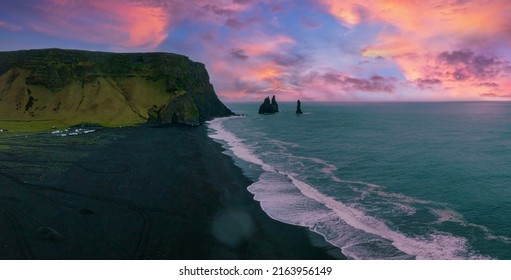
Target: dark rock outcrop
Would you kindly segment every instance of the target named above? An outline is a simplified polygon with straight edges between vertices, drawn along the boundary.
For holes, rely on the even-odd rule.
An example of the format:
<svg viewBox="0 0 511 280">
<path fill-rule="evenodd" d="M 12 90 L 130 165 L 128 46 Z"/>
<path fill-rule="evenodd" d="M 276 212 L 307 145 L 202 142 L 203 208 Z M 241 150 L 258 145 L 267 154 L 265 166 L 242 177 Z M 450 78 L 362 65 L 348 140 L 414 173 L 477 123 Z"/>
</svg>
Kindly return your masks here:
<svg viewBox="0 0 511 280">
<path fill-rule="evenodd" d="M 279 107 L 276 101 L 275 96 L 274 94 L 272 97 L 271 104 L 273 108 L 273 109 L 275 112 L 279 112 Z"/>
<path fill-rule="evenodd" d="M 273 95 L 273 96 L 270 103 L 270 97 L 266 97 L 263 103 L 263 104 L 260 105 L 258 113 L 261 114 L 273 114 L 279 112 L 278 107 L 278 105 L 275 99 L 275 95 Z"/>
<path fill-rule="evenodd" d="M 200 124 L 199 110 L 189 95 L 183 95 L 176 98 L 167 104 L 160 107 L 159 108 L 155 106 L 149 109 L 149 116 L 148 123 L 151 125 L 182 125 L 199 126 Z"/>
<path fill-rule="evenodd" d="M 266 97 L 263 102 L 260 106 L 258 112 L 260 114 L 271 114 L 275 113 L 272 106 L 271 105 L 270 98 L 268 97 Z"/>
<path fill-rule="evenodd" d="M 296 114 L 303 114 L 302 110 L 301 109 L 301 104 L 300 100 L 297 100 L 297 103 Z"/>
<path fill-rule="evenodd" d="M 186 56 L 168 53 L 113 53 L 55 49 L 41 49 L 6 52 L 0 52 L 0 119 L 22 121 L 56 120 L 54 126 L 65 125 L 70 126 L 82 123 L 96 123 L 105 126 L 133 125 L 148 122 L 152 124 L 175 124 L 198 125 L 208 120 L 233 114 L 218 98 L 209 80 L 209 76 L 204 64 L 192 61 Z"/>
</svg>

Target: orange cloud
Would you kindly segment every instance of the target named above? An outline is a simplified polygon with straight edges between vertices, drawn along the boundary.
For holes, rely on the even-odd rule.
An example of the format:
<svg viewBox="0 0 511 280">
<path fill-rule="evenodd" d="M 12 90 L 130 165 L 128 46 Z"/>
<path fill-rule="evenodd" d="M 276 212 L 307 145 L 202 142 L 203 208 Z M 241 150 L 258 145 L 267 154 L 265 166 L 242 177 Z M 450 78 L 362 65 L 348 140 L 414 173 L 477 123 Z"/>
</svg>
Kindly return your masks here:
<svg viewBox="0 0 511 280">
<path fill-rule="evenodd" d="M 507 0 L 440 1 L 376 0 L 362 1 L 353 1 L 317 0 L 327 8 L 330 13 L 348 26 L 352 26 L 364 22 L 376 22 L 387 26 L 378 38 L 378 43 L 370 48 L 372 54 L 399 55 L 406 51 L 416 50 L 420 48 L 432 51 L 441 51 L 463 43 L 463 40 L 481 36 L 487 37 L 500 36 L 504 40 L 511 42 L 509 34 L 511 2 Z"/>
<path fill-rule="evenodd" d="M 74 39 L 79 39 L 112 45 L 116 47 L 125 48 L 154 49 L 167 38 L 167 30 L 170 18 L 170 14 L 167 8 L 140 1 L 126 1 L 118 0 L 108 1 L 98 0 L 82 1 L 60 0 L 52 0 L 45 5 L 38 8 L 44 13 L 45 22 L 31 25 L 35 30 L 59 37 L 66 37 Z"/>
<path fill-rule="evenodd" d="M 398 65 L 407 80 L 416 82 L 421 89 L 436 87 L 444 89 L 447 94 L 457 98 L 478 99 L 482 90 L 487 90 L 481 84 L 492 82 L 499 85 L 511 79 L 506 59 L 498 59 L 499 52 L 494 45 L 509 45 L 511 41 L 509 30 L 511 23 L 511 0 L 483 0 L 461 1 L 456 0 L 440 1 L 390 0 L 346 1 L 318 0 L 330 13 L 348 27 L 354 27 L 362 23 L 377 23 L 382 28 L 374 43 L 361 50 L 361 54 L 366 57 L 375 57 L 380 56 L 391 59 Z M 442 60 L 440 55 L 448 51 L 462 51 L 475 50 L 467 60 L 450 63 Z M 475 69 L 477 63 L 481 66 L 486 60 L 496 62 L 484 68 Z M 492 75 L 478 75 L 478 70 L 489 70 L 492 66 Z M 422 81 L 436 81 L 427 86 Z M 503 90 L 494 87 L 494 91 Z"/>
<path fill-rule="evenodd" d="M 215 87 L 219 95 L 229 100 L 237 100 L 242 97 L 249 99 L 258 100 L 269 94 L 281 93 L 280 100 L 286 100 L 285 93 L 297 93 L 292 84 L 287 83 L 287 78 L 290 70 L 287 64 L 291 64 L 295 61 L 287 61 L 286 57 L 292 49 L 295 43 L 293 38 L 283 35 L 272 35 L 257 32 L 252 34 L 246 35 L 242 38 L 232 38 L 227 44 L 230 49 L 222 48 L 221 46 L 207 49 L 208 52 L 207 59 L 211 61 L 209 69 L 213 77 L 221 77 L 220 81 L 215 81 Z"/>
<path fill-rule="evenodd" d="M 511 2 L 506 0 L 487 0 L 459 1 L 455 0 L 439 1 L 397 0 L 371 0 L 363 1 L 349 0 L 345 1 L 329 0 L 318 0 L 329 12 L 347 25 L 352 26 L 365 21 L 375 21 L 392 24 L 400 29 L 401 33 L 411 32 L 423 37 L 428 37 L 449 34 L 468 35 L 472 33 L 482 32 L 489 33 L 505 32 L 508 27 L 505 25 L 508 21 Z"/>
<path fill-rule="evenodd" d="M 43 0 L 34 6 L 43 17 L 39 20 L 29 21 L 28 25 L 35 31 L 42 32 L 57 37 L 75 39 L 109 45 L 115 48 L 143 50 L 155 50 L 168 36 L 169 30 L 184 20 L 191 19 L 196 22 L 209 23 L 223 25 L 229 20 L 238 20 L 239 14 L 251 8 L 254 3 L 249 1 L 220 0 L 216 1 L 202 0 L 171 0 L 167 1 L 151 0 L 89 0 L 85 1 L 75 0 Z M 0 22 L 0 28 L 5 27 Z"/>
<path fill-rule="evenodd" d="M 264 65 L 259 67 L 255 69 L 253 69 L 253 77 L 254 77 L 260 80 L 271 80 L 276 78 L 283 74 L 283 70 L 276 66 L 272 64 L 269 65 Z"/>
<path fill-rule="evenodd" d="M 232 44 L 236 44 L 238 48 L 243 50 L 250 56 L 259 56 L 268 54 L 280 51 L 281 48 L 287 44 L 291 44 L 295 43 L 295 40 L 287 36 L 283 35 L 275 36 L 271 36 L 264 34 L 256 34 L 247 39 L 243 41 L 236 41 Z"/>
</svg>

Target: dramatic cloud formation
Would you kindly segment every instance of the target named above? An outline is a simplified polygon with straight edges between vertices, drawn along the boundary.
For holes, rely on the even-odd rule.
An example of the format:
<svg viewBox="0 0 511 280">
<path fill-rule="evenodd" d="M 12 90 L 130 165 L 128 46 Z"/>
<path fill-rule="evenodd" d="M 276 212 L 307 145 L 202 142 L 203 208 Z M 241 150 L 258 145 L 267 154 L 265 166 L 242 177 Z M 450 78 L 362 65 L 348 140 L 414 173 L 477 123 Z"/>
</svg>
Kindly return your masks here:
<svg viewBox="0 0 511 280">
<path fill-rule="evenodd" d="M 358 25 L 367 24 L 377 25 L 381 27 L 374 41 L 370 43 L 360 53 L 367 57 L 388 57 L 395 61 L 407 79 L 415 82 L 419 89 L 427 90 L 443 84 L 445 95 L 475 99 L 479 97 L 506 97 L 506 94 L 479 94 L 490 82 L 497 87 L 504 80 L 510 80 L 509 66 L 511 35 L 509 31 L 511 24 L 511 2 L 506 0 L 479 1 L 481 0 L 463 1 L 454 0 L 448 1 L 397 1 L 393 0 L 349 1 L 319 0 L 320 4 L 344 25 L 356 29 Z M 503 88 L 495 88 L 495 91 L 507 91 Z"/>
<path fill-rule="evenodd" d="M 442 84 L 442 82 L 441 80 L 436 78 L 431 79 L 427 79 L 427 78 L 425 79 L 418 79 L 414 81 L 420 89 L 433 89 L 434 86 L 437 86 Z"/>
<path fill-rule="evenodd" d="M 35 4 L 34 7 L 41 12 L 41 20 L 34 22 L 31 26 L 34 30 L 58 37 L 63 36 L 80 40 L 88 40 L 99 43 L 103 43 L 122 48 L 155 49 L 167 36 L 170 11 L 151 3 L 124 1 L 119 0 L 109 1 L 97 0 L 83 1 L 61 0 L 50 0 Z"/>
<path fill-rule="evenodd" d="M 294 1 L 288 0 L 193 0 L 29 0 L 0 2 L 0 48 L 8 49 L 16 47 L 35 48 L 39 46 L 78 48 L 113 51 L 160 51 L 181 53 L 206 64 L 217 93 L 225 100 L 259 100 L 266 95 L 277 94 L 281 100 L 293 101 L 297 98 L 322 101 L 437 100 L 511 100 L 511 0 L 432 0 L 426 1 L 376 0 L 359 1 L 315 0 Z"/>
<path fill-rule="evenodd" d="M 395 88 L 394 84 L 395 80 L 391 78 L 390 79 L 379 76 L 373 76 L 368 79 L 361 79 L 334 73 L 327 73 L 322 76 L 327 84 L 328 83 L 340 86 L 343 90 L 348 92 L 352 91 L 375 92 L 393 92 Z"/>
<path fill-rule="evenodd" d="M 457 80 L 467 80 L 465 79 L 482 80 L 497 78 L 502 72 L 506 71 L 507 62 L 501 61 L 493 57 L 489 57 L 484 55 L 477 55 L 470 51 L 457 50 L 450 52 L 443 52 L 439 54 L 437 58 L 439 67 L 444 65 L 444 73 L 447 77 L 452 76 L 452 79 Z M 453 72 L 450 71 L 454 68 Z"/>
</svg>

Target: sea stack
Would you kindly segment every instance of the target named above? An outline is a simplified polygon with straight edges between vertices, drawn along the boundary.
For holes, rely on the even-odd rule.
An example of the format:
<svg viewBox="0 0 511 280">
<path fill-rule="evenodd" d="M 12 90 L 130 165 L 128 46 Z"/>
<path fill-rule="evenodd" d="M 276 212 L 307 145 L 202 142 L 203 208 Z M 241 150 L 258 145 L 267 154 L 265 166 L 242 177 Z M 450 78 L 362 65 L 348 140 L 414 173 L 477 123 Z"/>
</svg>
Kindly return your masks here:
<svg viewBox="0 0 511 280">
<path fill-rule="evenodd" d="M 276 103 L 275 95 L 273 95 L 272 98 L 271 102 L 271 106 L 272 106 L 275 112 L 279 112 L 279 110 L 277 102 Z"/>
<path fill-rule="evenodd" d="M 271 102 L 269 97 L 266 97 L 263 103 L 263 104 L 260 105 L 258 113 L 261 114 L 273 114 L 279 112 L 278 107 L 278 105 L 275 99 L 275 95 L 274 94 L 271 100 Z"/>
<path fill-rule="evenodd" d="M 302 110 L 301 109 L 301 104 L 300 100 L 297 100 L 297 103 L 296 114 L 303 114 Z"/>
</svg>

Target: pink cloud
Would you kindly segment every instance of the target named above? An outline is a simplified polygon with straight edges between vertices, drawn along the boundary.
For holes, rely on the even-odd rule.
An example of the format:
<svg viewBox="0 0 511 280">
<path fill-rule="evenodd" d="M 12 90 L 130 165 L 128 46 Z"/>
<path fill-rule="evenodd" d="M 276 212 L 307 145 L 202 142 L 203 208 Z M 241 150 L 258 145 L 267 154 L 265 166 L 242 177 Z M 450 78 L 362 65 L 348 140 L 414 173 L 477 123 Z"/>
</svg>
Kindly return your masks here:
<svg viewBox="0 0 511 280">
<path fill-rule="evenodd" d="M 291 45 L 295 43 L 294 39 L 284 35 L 272 36 L 266 34 L 260 33 L 256 33 L 247 38 L 242 41 L 238 40 L 233 40 L 232 44 L 236 45 L 238 49 L 243 49 L 247 55 L 252 56 L 260 56 L 269 54 L 281 51 L 283 47 Z"/>
<path fill-rule="evenodd" d="M 318 101 L 347 100 L 365 100 L 364 96 L 370 95 L 373 100 L 388 98 L 390 96 L 396 97 L 396 91 L 399 87 L 399 83 L 397 79 L 390 77 L 384 77 L 375 75 L 365 78 L 361 77 L 357 77 L 339 70 L 325 68 L 318 71 L 313 71 L 308 73 L 303 76 L 303 87 L 316 96 L 311 99 Z"/>
<path fill-rule="evenodd" d="M 297 58 L 287 57 L 295 43 L 294 39 L 284 35 L 271 36 L 263 33 L 254 33 L 240 40 L 233 38 L 227 45 L 234 47 L 226 51 L 224 48 L 213 48 L 209 49 L 208 58 L 212 61 L 213 65 L 211 69 L 213 75 L 221 78 L 222 81 L 231 81 L 229 82 L 220 82 L 215 85 L 220 95 L 229 100 L 235 100 L 243 95 L 247 99 L 252 99 L 257 100 L 264 96 L 269 94 L 280 93 L 284 96 L 288 93 L 296 93 L 295 88 L 288 81 L 292 66 L 296 64 Z"/>
<path fill-rule="evenodd" d="M 113 0 L 109 1 L 97 0 L 83 1 L 61 0 L 51 0 L 46 3 L 37 7 L 42 13 L 43 21 L 30 24 L 34 30 L 55 36 L 96 42 L 122 48 L 153 49 L 166 39 L 170 20 L 170 12 L 167 8 L 142 1 L 131 1 Z"/>
<path fill-rule="evenodd" d="M 506 33 L 510 22 L 508 13 L 511 6 L 511 2 L 504 0 L 483 0 L 461 1 L 456 0 L 436 1 L 369 0 L 365 1 L 349 0 L 344 1 L 330 0 L 316 0 L 328 11 L 346 25 L 353 26 L 365 22 L 374 22 L 390 24 L 399 29 L 398 36 L 407 33 L 417 38 L 425 38 L 456 34 L 456 38 L 473 35 L 480 33 L 489 34 Z"/>
<path fill-rule="evenodd" d="M 207 59 L 211 62 L 206 63 L 213 77 L 221 77 L 214 82 L 217 93 L 225 100 L 235 101 L 240 99 L 258 101 L 269 95 L 276 94 L 281 101 L 294 101 L 298 98 L 305 100 L 323 101 L 332 100 L 364 100 L 366 94 L 378 99 L 385 99 L 390 95 L 394 95 L 399 86 L 397 79 L 374 74 L 366 77 L 353 72 L 347 73 L 337 69 L 325 67 L 329 65 L 306 56 L 301 55 L 294 50 L 298 43 L 295 39 L 285 35 L 270 35 L 257 32 L 245 36 L 241 39 L 234 38 L 223 44 L 231 47 L 228 49 L 220 45 L 208 49 Z M 383 61 L 379 57 L 376 61 Z"/>
<path fill-rule="evenodd" d="M 144 50 L 155 50 L 168 36 L 168 32 L 175 26 L 187 19 L 192 19 L 197 22 L 204 22 L 241 28 L 256 22 L 256 18 L 241 21 L 237 16 L 251 7 L 253 1 L 220 0 L 212 2 L 208 0 L 170 0 L 166 1 L 154 0 L 92 0 L 88 1 L 76 0 L 43 0 L 43 3 L 39 3 L 35 7 L 38 12 L 39 19 L 30 20 L 28 24 L 33 30 L 51 35 L 56 37 L 87 41 L 108 45 L 114 48 Z"/>
<path fill-rule="evenodd" d="M 511 94 L 497 94 L 490 92 L 486 93 L 481 93 L 480 95 L 481 97 L 494 98 L 500 99 L 502 98 L 511 99 Z"/>
<path fill-rule="evenodd" d="M 418 79 L 414 81 L 419 89 L 432 89 L 442 84 L 442 82 L 440 79 L 434 78 L 426 78 L 424 79 Z"/>
<path fill-rule="evenodd" d="M 363 23 L 373 23 L 383 26 L 375 41 L 360 51 L 364 57 L 385 57 L 395 62 L 407 80 L 422 90 L 443 90 L 443 98 L 476 99 L 482 96 L 478 93 L 487 88 L 488 84 L 502 84 L 507 80 L 511 80 L 511 71 L 509 71 L 509 61 L 505 58 L 510 56 L 509 50 L 503 52 L 497 46 L 507 45 L 511 44 L 509 29 L 511 25 L 511 2 L 506 0 L 438 1 L 413 1 L 379 0 L 358 1 L 352 0 L 343 1 L 327 0 L 317 0 L 319 4 L 343 24 L 351 28 Z M 495 87 L 496 95 L 506 95 L 503 88 Z"/>
</svg>

